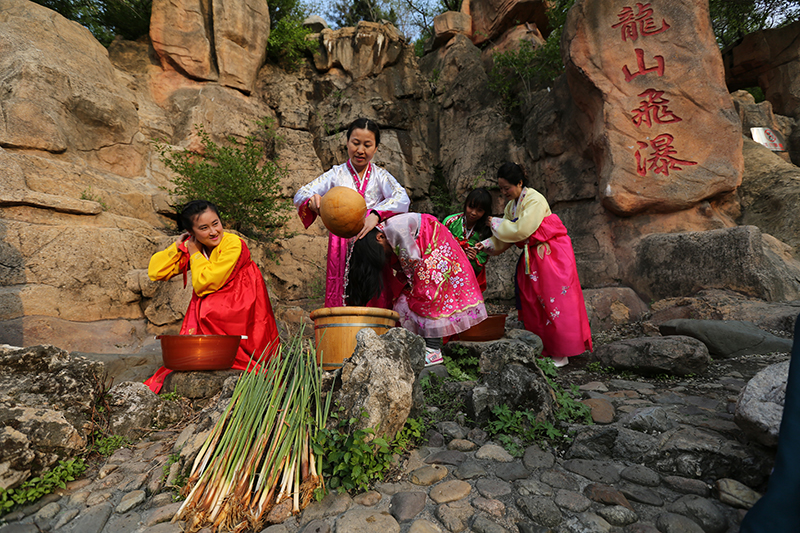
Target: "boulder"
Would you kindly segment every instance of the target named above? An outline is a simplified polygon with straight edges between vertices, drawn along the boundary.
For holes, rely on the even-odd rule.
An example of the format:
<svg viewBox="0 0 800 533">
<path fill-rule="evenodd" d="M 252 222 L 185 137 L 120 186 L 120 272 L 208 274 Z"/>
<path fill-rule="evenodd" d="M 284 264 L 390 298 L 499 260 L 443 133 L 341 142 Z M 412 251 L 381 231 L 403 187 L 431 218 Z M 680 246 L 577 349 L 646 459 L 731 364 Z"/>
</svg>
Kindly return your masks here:
<svg viewBox="0 0 800 533">
<path fill-rule="evenodd" d="M 470 16 L 461 12 L 451 11 L 447 11 L 434 17 L 433 22 L 433 40 L 432 49 L 438 48 L 451 39 L 454 35 L 459 34 L 470 36 L 472 22 Z"/>
<path fill-rule="evenodd" d="M 243 372 L 240 370 L 222 370 L 220 371 L 200 371 L 196 372 L 184 371 L 173 371 L 165 378 L 162 390 L 164 392 L 174 392 L 180 396 L 191 399 L 208 399 L 213 397 L 222 390 L 227 379 L 233 376 L 238 376 Z"/>
<path fill-rule="evenodd" d="M 113 386 L 108 392 L 107 401 L 110 408 L 109 419 L 109 430 L 111 434 L 122 436 L 135 442 L 154 427 L 167 427 L 179 421 L 183 415 L 183 411 L 177 402 L 162 400 L 143 383 L 139 382 L 122 382 Z"/>
<path fill-rule="evenodd" d="M 795 126 L 795 122 L 793 118 L 775 114 L 771 103 L 767 100 L 757 103 L 752 94 L 744 90 L 740 90 L 731 93 L 732 101 L 741 121 L 743 136 L 752 139 L 751 127 L 766 127 L 782 135 L 787 143 Z M 746 178 L 750 161 L 745 155 L 745 173 L 743 179 L 743 184 Z"/>
<path fill-rule="evenodd" d="M 487 72 L 491 71 L 493 64 L 492 58 L 496 54 L 500 53 L 517 52 L 521 47 L 523 41 L 529 41 L 534 49 L 538 48 L 544 44 L 545 40 L 535 23 L 527 22 L 527 23 L 515 25 L 507 30 L 495 41 L 490 42 L 481 52 L 482 60 Z"/>
<path fill-rule="evenodd" d="M 734 228 L 697 232 L 649 235 L 641 239 L 636 249 L 636 261 L 630 286 L 639 293 L 655 299 L 691 295 L 703 289 L 727 289 L 770 301 L 788 301 L 800 299 L 800 264 L 790 256 L 786 246 L 753 226 L 740 226 Z"/>
<path fill-rule="evenodd" d="M 5 488 L 16 486 L 32 474 L 36 475 L 62 458 L 74 456 L 86 445 L 86 436 L 93 428 L 91 422 L 95 404 L 100 398 L 105 379 L 105 371 L 102 364 L 79 357 L 70 356 L 67 352 L 52 346 L 35 346 L 23 349 L 0 344 L 0 425 L 3 429 L 0 433 L 0 487 Z"/>
<path fill-rule="evenodd" d="M 472 17 L 472 24 L 471 39 L 476 46 L 489 41 L 494 41 L 511 27 L 528 22 L 534 23 L 540 28 L 550 28 L 546 13 L 548 6 L 547 2 L 542 0 L 466 0 L 462 3 L 461 12 Z"/>
<path fill-rule="evenodd" d="M 651 337 L 621 340 L 595 347 L 593 355 L 603 366 L 611 366 L 618 370 L 626 370 L 645 375 L 668 374 L 682 376 L 693 374 L 701 374 L 707 369 L 711 362 L 708 350 L 702 342 L 694 338 L 683 336 Z"/>
<path fill-rule="evenodd" d="M 740 89 L 757 86 L 763 89 L 766 97 L 780 114 L 796 117 L 800 114 L 800 96 L 792 80 L 796 79 L 800 65 L 800 43 L 797 38 L 800 31 L 800 22 L 796 22 L 779 28 L 763 30 L 751 33 L 742 38 L 736 45 L 725 50 L 723 57 L 726 81 L 732 89 Z"/>
<path fill-rule="evenodd" d="M 0 15 L 0 66 L 4 96 L 0 105 L 0 146 L 61 153 L 69 150 L 110 152 L 118 149 L 132 157 L 134 136 L 138 133 L 138 121 L 134 95 L 120 84 L 105 48 L 97 42 L 87 29 L 46 8 L 26 0 L 5 0 Z"/>
<path fill-rule="evenodd" d="M 741 182 L 743 162 L 739 149 L 741 145 L 741 123 L 736 115 L 725 83 L 723 66 L 710 22 L 707 1 L 695 0 L 671 7 L 639 3 L 632 7 L 619 2 L 612 3 L 578 0 L 569 12 L 563 32 L 564 56 L 571 93 L 576 104 L 588 117 L 593 126 L 585 131 L 586 142 L 592 148 L 599 175 L 598 191 L 604 207 L 618 215 L 630 215 L 644 211 L 672 212 L 688 208 L 701 201 L 734 190 Z M 683 45 L 692 42 L 691 50 Z"/>
<path fill-rule="evenodd" d="M 324 29 L 319 33 L 320 46 L 314 58 L 316 68 L 324 72 L 336 67 L 340 68 L 354 79 L 358 79 L 377 74 L 387 67 L 396 63 L 405 49 L 405 40 L 395 27 L 389 24 L 360 21 L 355 28 L 347 27 L 336 30 Z"/>
<path fill-rule="evenodd" d="M 38 472 L 56 463 L 58 459 L 76 456 L 86 445 L 85 432 L 77 429 L 65 418 L 64 414 L 52 409 L 35 408 L 20 406 L 14 402 L 0 401 L 0 424 L 5 427 L 0 440 L 4 440 L 4 450 L 0 456 L 0 487 L 7 488 L 18 485 L 34 472 Z"/>
<path fill-rule="evenodd" d="M 694 427 L 679 427 L 668 431 L 661 436 L 656 447 L 649 452 L 643 463 L 664 475 L 675 475 L 706 480 L 716 480 L 722 478 L 732 478 L 750 487 L 758 486 L 766 480 L 773 465 L 771 455 L 751 447 L 746 447 L 739 443 L 726 438 L 715 432 Z"/>
<path fill-rule="evenodd" d="M 756 226 L 764 233 L 768 233 L 791 247 L 791 253 L 796 257 L 800 257 L 800 220 L 794 216 L 786 216 L 800 203 L 800 168 L 784 160 L 778 155 L 767 148 L 749 139 L 744 139 L 743 151 L 745 158 L 745 171 L 742 185 L 737 191 L 736 196 L 739 202 L 741 212 L 737 219 L 738 224 Z"/>
<path fill-rule="evenodd" d="M 214 46 L 219 74 L 219 83 L 238 89 L 248 94 L 254 90 L 256 76 L 266 57 L 267 42 L 270 34 L 270 17 L 266 0 L 224 0 L 226 1 L 212 1 L 213 17 Z"/>
<path fill-rule="evenodd" d="M 314 33 L 320 33 L 324 29 L 329 27 L 327 23 L 323 18 L 318 15 L 312 15 L 303 20 L 303 26 L 309 29 Z"/>
<path fill-rule="evenodd" d="M 174 69 L 192 79 L 207 80 L 215 80 L 219 79 L 213 48 L 213 37 L 211 21 L 212 11 L 211 0 L 153 0 L 150 24 L 150 40 L 164 67 Z"/>
<path fill-rule="evenodd" d="M 674 319 L 663 323 L 659 326 L 659 330 L 663 336 L 674 335 L 688 336 L 699 340 L 705 344 L 711 356 L 718 358 L 728 358 L 751 354 L 764 354 L 776 352 L 790 353 L 792 346 L 792 340 L 779 337 L 761 329 L 751 322 L 715 320 Z"/>
<path fill-rule="evenodd" d="M 781 331 L 789 334 L 793 334 L 795 321 L 800 311 L 800 302 L 767 302 L 754 297 L 750 297 L 728 290 L 703 290 L 693 296 L 668 298 L 651 303 L 651 322 L 657 325 L 673 319 L 737 320 L 752 322 L 761 329 Z"/>
<path fill-rule="evenodd" d="M 466 407 L 469 415 L 472 419 L 481 423 L 490 420 L 493 408 L 504 405 L 513 410 L 531 410 L 538 421 L 552 421 L 553 417 L 555 401 L 553 392 L 536 363 L 536 358 L 541 355 L 542 346 L 541 341 L 535 334 L 522 330 L 509 331 L 510 338 L 504 338 L 496 341 L 478 342 L 452 341 L 446 344 L 444 348 L 445 353 L 451 357 L 465 356 L 479 358 L 480 381 L 475 387 L 465 391 Z"/>
<path fill-rule="evenodd" d="M 739 395 L 734 416 L 734 421 L 749 438 L 769 447 L 777 447 L 781 420 L 783 412 L 790 360 L 769 366 L 750 379 Z"/>
<path fill-rule="evenodd" d="M 601 331 L 610 329 L 617 326 L 641 320 L 648 311 L 648 306 L 636 294 L 630 287 L 609 287 L 598 289 L 584 289 L 583 293 L 589 317 L 591 331 Z"/>
<path fill-rule="evenodd" d="M 390 441 L 403 426 L 412 409 L 416 377 L 424 366 L 424 342 L 422 338 L 402 328 L 393 328 L 380 337 L 371 329 L 365 328 L 358 332 L 356 348 L 352 356 L 344 362 L 341 373 L 342 383 L 335 400 L 344 410 L 341 419 L 355 419 L 354 429 L 372 428 L 376 430 L 375 436 L 385 436 Z M 362 411 L 367 415 L 362 417 Z"/>
</svg>

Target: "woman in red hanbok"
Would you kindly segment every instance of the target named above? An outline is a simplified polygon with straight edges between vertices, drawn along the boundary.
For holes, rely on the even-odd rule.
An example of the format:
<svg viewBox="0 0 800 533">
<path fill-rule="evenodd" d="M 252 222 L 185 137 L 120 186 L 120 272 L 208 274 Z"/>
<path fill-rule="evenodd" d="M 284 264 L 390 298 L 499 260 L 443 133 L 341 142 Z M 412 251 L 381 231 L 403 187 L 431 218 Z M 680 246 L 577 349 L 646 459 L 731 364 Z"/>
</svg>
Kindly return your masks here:
<svg viewBox="0 0 800 533">
<path fill-rule="evenodd" d="M 153 255 L 147 273 L 152 280 L 168 280 L 179 273 L 183 273 L 185 285 L 187 268 L 191 269 L 193 294 L 180 331 L 180 335 L 245 335 L 241 342 L 232 368 L 246 370 L 252 359 L 259 359 L 266 349 L 271 357 L 279 343 L 277 327 L 264 280 L 258 267 L 251 258 L 248 247 L 239 236 L 224 232 L 216 205 L 202 200 L 195 200 L 185 205 L 181 214 L 181 225 L 189 230 L 166 249 Z M 162 366 L 146 383 L 156 394 L 160 391 L 165 377 L 172 371 Z"/>
<path fill-rule="evenodd" d="M 503 218 L 491 218 L 492 236 L 475 247 L 496 256 L 514 244 L 523 249 L 516 271 L 516 292 L 519 315 L 526 329 L 538 335 L 543 340 L 543 355 L 551 357 L 558 367 L 567 364 L 567 357 L 578 355 L 592 349 L 591 333 L 583 296 L 578 277 L 575 257 L 571 241 L 563 224 L 557 215 L 553 214 L 545 198 L 534 189 L 525 187 L 524 172 L 518 164 L 507 162 L 498 169 L 498 186 L 508 201 Z"/>
</svg>

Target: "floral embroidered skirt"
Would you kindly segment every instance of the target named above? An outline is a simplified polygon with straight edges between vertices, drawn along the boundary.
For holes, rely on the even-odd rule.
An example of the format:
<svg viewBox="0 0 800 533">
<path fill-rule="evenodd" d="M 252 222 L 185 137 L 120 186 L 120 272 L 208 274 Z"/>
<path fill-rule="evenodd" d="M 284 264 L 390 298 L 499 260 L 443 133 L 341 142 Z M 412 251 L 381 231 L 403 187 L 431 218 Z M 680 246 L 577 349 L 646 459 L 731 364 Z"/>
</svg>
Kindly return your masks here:
<svg viewBox="0 0 800 533">
<path fill-rule="evenodd" d="M 414 245 L 398 242 L 400 262 L 408 282 L 405 289 L 395 302 L 394 309 L 399 313 L 401 325 L 413 332 L 427 338 L 450 336 L 466 330 L 484 320 L 487 316 L 481 291 L 468 258 L 451 233 L 432 216 L 422 215 Z M 412 247 L 417 253 L 404 253 Z"/>
</svg>

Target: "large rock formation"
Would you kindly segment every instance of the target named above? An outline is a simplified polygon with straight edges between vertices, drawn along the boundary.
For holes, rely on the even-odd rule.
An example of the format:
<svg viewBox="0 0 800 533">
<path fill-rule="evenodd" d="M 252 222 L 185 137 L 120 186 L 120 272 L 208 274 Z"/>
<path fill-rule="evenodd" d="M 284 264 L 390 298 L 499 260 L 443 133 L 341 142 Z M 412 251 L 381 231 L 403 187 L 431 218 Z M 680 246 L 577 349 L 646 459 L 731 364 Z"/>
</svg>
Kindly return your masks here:
<svg viewBox="0 0 800 533">
<path fill-rule="evenodd" d="M 60 459 L 76 455 L 86 444 L 86 438 L 94 427 L 91 422 L 94 414 L 95 403 L 101 399 L 105 378 L 105 370 L 102 364 L 82 358 L 75 358 L 54 346 L 37 346 L 26 349 L 0 345 L 0 451 L 0 488 L 4 489 L 15 486 L 30 476 L 50 467 Z"/>
<path fill-rule="evenodd" d="M 287 198 L 326 169 L 345 160 L 344 131 L 352 120 L 363 115 L 378 122 L 384 131 L 376 160 L 404 184 L 416 210 L 434 210 L 429 194 L 434 174 L 447 184 L 455 207 L 476 186 L 492 186 L 498 165 L 511 159 L 527 167 L 531 184 L 545 195 L 572 235 L 582 285 L 605 291 L 591 300 L 594 327 L 604 328 L 644 313 L 628 286 L 643 297 L 676 296 L 711 288 L 733 288 L 773 300 L 795 298 L 792 282 L 763 281 L 792 272 L 791 252 L 767 233 L 794 247 L 800 240 L 788 212 L 793 191 L 792 171 L 748 143 L 748 180 L 732 195 L 741 165 L 738 121 L 721 82 L 719 55 L 707 26 L 705 7 L 692 4 L 658 14 L 659 6 L 633 8 L 633 16 L 652 16 L 652 25 L 626 26 L 624 4 L 581 0 L 571 14 L 565 48 L 570 70 L 547 90 L 519 92 L 519 108 L 510 116 L 488 84 L 492 53 L 513 48 L 519 35 L 540 42 L 542 2 L 472 2 L 441 32 L 451 38 L 419 60 L 393 26 L 373 23 L 317 33 L 319 48 L 313 59 L 293 73 L 262 62 L 269 17 L 258 0 L 154 2 L 149 42 L 116 40 L 106 52 L 81 26 L 26 0 L 0 0 L 0 83 L 4 89 L 0 117 L 0 341 L 22 346 L 56 340 L 65 348 L 87 352 L 136 353 L 153 346 L 152 334 L 176 331 L 191 292 L 179 283 L 151 283 L 144 274 L 149 256 L 172 240 L 171 175 L 149 141 L 157 139 L 168 149 L 200 149 L 195 125 L 202 125 L 215 141 L 248 136 L 259 118 L 273 118 L 284 141 L 276 151 L 290 172 L 280 187 Z M 289 236 L 270 246 L 248 241 L 254 258 L 268 279 L 275 303 L 322 296 L 327 234 L 319 222 L 306 231 L 293 215 L 285 227 Z M 703 255 L 703 276 L 664 285 L 660 274 L 676 268 L 643 242 L 676 239 L 669 234 L 731 229 L 738 224 L 758 225 L 762 234 L 748 230 L 756 255 Z M 636 174 L 636 140 L 643 127 L 652 141 L 665 134 L 674 135 L 675 158 L 699 163 L 678 169 L 643 148 L 646 179 Z M 490 261 L 488 297 L 510 299 L 517 249 Z M 757 264 L 772 269 L 743 284 L 732 278 L 722 284 L 712 272 L 747 272 Z M 690 125 L 710 140 L 684 153 L 684 128 Z M 623 65 L 636 71 L 637 49 L 643 50 L 643 69 L 656 68 L 625 83 Z M 639 108 L 649 89 L 664 92 L 651 107 Z M 671 44 L 681 40 L 693 43 L 690 59 Z M 473 43 L 486 32 L 497 45 L 478 49 Z M 695 65 L 682 79 L 677 78 L 676 64 Z M 791 136 L 791 122 L 774 116 Z M 503 210 L 498 197 L 494 212 Z"/>
<path fill-rule="evenodd" d="M 741 181 L 742 159 L 738 156 L 741 145 L 741 129 L 724 82 L 724 72 L 710 23 L 707 2 L 697 0 L 671 6 L 639 3 L 632 6 L 621 0 L 606 2 L 579 0 L 569 14 L 563 33 L 564 55 L 572 95 L 576 103 L 588 116 L 592 127 L 585 133 L 599 173 L 598 192 L 606 208 L 617 214 L 630 215 L 647 210 L 666 212 L 686 209 L 703 200 L 734 190 Z M 683 45 L 692 42 L 691 50 Z"/>
<path fill-rule="evenodd" d="M 800 116 L 800 94 L 794 81 L 800 73 L 800 42 L 797 37 L 800 32 L 800 21 L 782 27 L 755 32 L 746 36 L 734 46 L 726 49 L 723 55 L 726 80 L 729 87 L 734 90 L 760 86 L 764 91 L 766 97 L 779 113 L 794 117 Z"/>
<path fill-rule="evenodd" d="M 472 29 L 471 36 L 473 43 L 477 45 L 494 40 L 511 27 L 528 22 L 534 23 L 541 29 L 549 28 L 546 12 L 548 6 L 545 0 L 486 0 L 482 1 L 470 0 L 465 0 L 462 4 L 461 12 L 472 17 Z"/>
</svg>

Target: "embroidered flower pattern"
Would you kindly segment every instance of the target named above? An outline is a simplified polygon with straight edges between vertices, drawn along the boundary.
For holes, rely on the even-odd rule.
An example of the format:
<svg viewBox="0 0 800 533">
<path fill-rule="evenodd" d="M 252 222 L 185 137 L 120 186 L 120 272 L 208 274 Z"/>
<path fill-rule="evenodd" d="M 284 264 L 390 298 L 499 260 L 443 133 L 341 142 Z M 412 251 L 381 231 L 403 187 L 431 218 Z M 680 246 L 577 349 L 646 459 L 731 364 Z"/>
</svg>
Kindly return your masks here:
<svg viewBox="0 0 800 533">
<path fill-rule="evenodd" d="M 536 280 L 537 282 L 539 278 L 538 275 L 538 271 L 532 271 L 529 276 L 535 282 Z"/>
<path fill-rule="evenodd" d="M 565 296 L 570 288 L 570 286 L 562 286 L 562 289 L 561 294 Z"/>
</svg>

